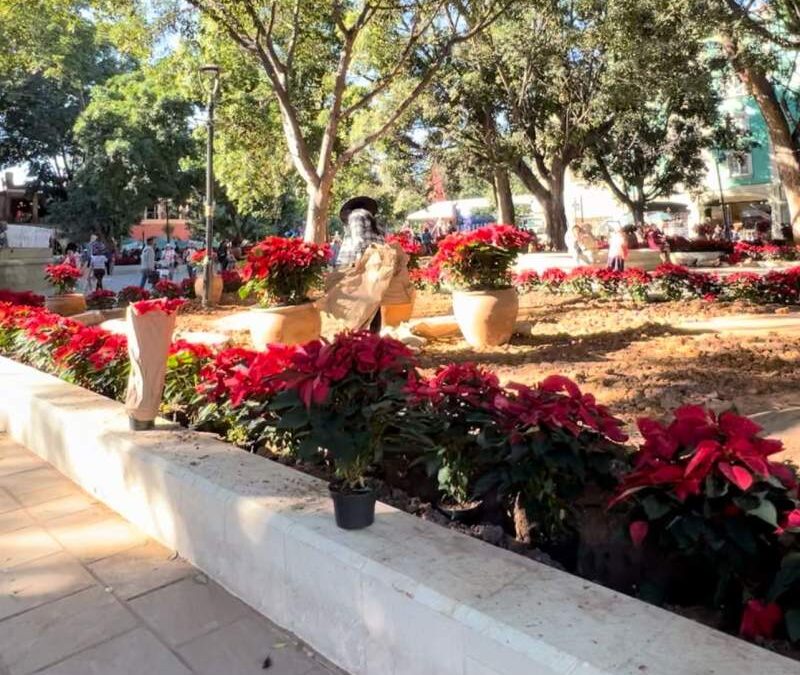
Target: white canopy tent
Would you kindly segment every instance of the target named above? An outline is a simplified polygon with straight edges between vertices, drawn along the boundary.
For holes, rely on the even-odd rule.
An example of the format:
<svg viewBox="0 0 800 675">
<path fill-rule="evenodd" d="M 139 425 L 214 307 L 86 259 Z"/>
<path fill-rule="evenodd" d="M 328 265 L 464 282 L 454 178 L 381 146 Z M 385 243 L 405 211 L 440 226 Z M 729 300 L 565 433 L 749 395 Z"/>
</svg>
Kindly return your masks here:
<svg viewBox="0 0 800 675">
<path fill-rule="evenodd" d="M 406 221 L 430 221 L 445 220 L 450 221 L 455 219 L 455 213 L 456 209 L 461 216 L 470 216 L 477 211 L 494 210 L 494 203 L 487 198 L 479 197 L 435 202 L 424 209 L 406 215 Z M 526 205 L 535 210 L 539 210 L 538 204 L 531 195 L 519 195 L 513 197 L 514 204 L 519 206 Z"/>
</svg>

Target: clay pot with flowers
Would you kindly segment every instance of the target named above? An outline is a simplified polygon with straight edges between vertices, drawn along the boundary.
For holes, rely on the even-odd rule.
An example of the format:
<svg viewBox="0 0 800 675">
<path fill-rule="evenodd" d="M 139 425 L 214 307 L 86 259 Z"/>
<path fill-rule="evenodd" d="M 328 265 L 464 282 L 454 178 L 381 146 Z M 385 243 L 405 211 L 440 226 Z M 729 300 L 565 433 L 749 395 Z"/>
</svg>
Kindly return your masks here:
<svg viewBox="0 0 800 675">
<path fill-rule="evenodd" d="M 315 289 L 321 287 L 324 273 L 331 256 L 328 244 L 317 245 L 298 238 L 268 237 L 251 248 L 241 272 L 243 284 L 239 292 L 242 299 L 254 294 L 259 306 L 252 309 L 250 325 L 251 339 L 257 349 L 263 349 L 269 344 L 300 344 L 319 338 L 321 330 L 321 319 L 319 309 L 310 301 L 309 294 Z"/>
<path fill-rule="evenodd" d="M 403 231 L 387 236 L 386 243 L 399 249 L 402 253 L 398 258 L 395 274 L 384 296 L 381 308 L 382 326 L 397 326 L 410 320 L 413 311 L 416 292 L 409 272 L 418 268 L 418 259 L 422 252 L 422 245 L 415 240 L 411 232 Z"/>
<path fill-rule="evenodd" d="M 206 266 L 213 263 L 217 255 L 212 251 L 211 260 L 204 248 L 193 253 L 190 258 L 190 262 L 195 266 L 196 272 L 194 282 L 194 293 L 197 298 L 204 298 L 204 294 L 206 279 Z M 223 291 L 223 279 L 221 275 L 213 273 L 211 280 L 211 286 L 209 295 L 209 299 L 212 304 L 218 304 L 221 298 Z"/>
<path fill-rule="evenodd" d="M 81 270 L 70 264 L 52 264 L 45 267 L 45 279 L 55 288 L 55 295 L 46 298 L 45 305 L 49 311 L 64 316 L 71 316 L 86 311 L 86 301 L 84 295 L 73 291 L 82 275 Z"/>
<path fill-rule="evenodd" d="M 517 316 L 519 303 L 517 294 L 511 283 L 511 268 L 517 256 L 530 242 L 530 235 L 511 226 L 501 225 L 489 225 L 470 232 L 451 234 L 441 242 L 432 264 L 441 270 L 442 280 L 453 289 L 453 308 L 456 320 L 466 341 L 473 347 L 497 346 L 508 342 L 513 332 Z"/>
</svg>

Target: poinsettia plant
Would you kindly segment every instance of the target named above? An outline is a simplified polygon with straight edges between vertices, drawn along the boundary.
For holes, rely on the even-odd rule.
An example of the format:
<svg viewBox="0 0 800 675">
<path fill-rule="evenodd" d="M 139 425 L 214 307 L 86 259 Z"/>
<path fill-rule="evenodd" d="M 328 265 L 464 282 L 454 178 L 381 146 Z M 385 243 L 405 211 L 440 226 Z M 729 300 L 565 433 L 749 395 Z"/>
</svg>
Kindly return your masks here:
<svg viewBox="0 0 800 675">
<path fill-rule="evenodd" d="M 181 284 L 176 283 L 167 279 L 161 279 L 153 286 L 153 292 L 156 297 L 161 298 L 174 299 L 184 297 L 184 290 Z"/>
<path fill-rule="evenodd" d="M 251 248 L 247 254 L 246 261 L 241 273 L 244 283 L 239 292 L 243 299 L 254 293 L 261 306 L 294 305 L 308 302 L 310 292 L 322 285 L 323 275 L 331 257 L 330 247 L 326 244 L 320 245 L 303 241 L 298 238 L 268 237 Z"/>
<path fill-rule="evenodd" d="M 635 546 L 650 546 L 665 556 L 678 556 L 702 578 L 713 580 L 706 597 L 696 599 L 732 611 L 745 607 L 744 633 L 763 606 L 747 602 L 751 599 L 785 603 L 800 611 L 800 504 L 797 477 L 793 468 L 772 458 L 783 449 L 781 441 L 761 437 L 761 426 L 729 410 L 718 415 L 700 406 L 686 406 L 678 409 L 669 425 L 648 418 L 638 421 L 644 442 L 633 457 L 633 470 L 623 478 L 610 506 L 627 505 L 630 537 Z M 800 613 L 788 615 L 787 632 L 800 639 Z M 670 589 L 660 589 L 668 600 Z"/>
<path fill-rule="evenodd" d="M 414 237 L 413 233 L 406 231 L 400 231 L 400 232 L 388 235 L 386 238 L 386 244 L 398 244 L 408 256 L 408 269 L 414 269 L 418 268 L 419 262 L 419 258 L 423 251 L 422 245 Z"/>
<path fill-rule="evenodd" d="M 36 307 L 40 307 L 44 306 L 45 300 L 45 296 L 28 291 L 15 291 L 4 289 L 0 289 L 0 303 L 9 303 L 13 305 L 22 305 Z"/>
<path fill-rule="evenodd" d="M 331 462 L 343 491 L 364 488 L 368 469 L 388 452 L 407 449 L 407 438 L 415 433 L 413 426 L 404 422 L 402 412 L 405 401 L 403 389 L 414 369 L 413 356 L 406 346 L 392 338 L 382 338 L 370 332 L 341 333 L 331 343 L 320 339 L 300 347 L 290 356 L 289 365 L 269 379 L 280 391 L 269 408 L 278 416 L 277 428 L 291 432 L 296 441 L 299 457 L 312 459 L 321 453 L 325 460 Z"/>
<path fill-rule="evenodd" d="M 106 289 L 98 289 L 86 296 L 86 303 L 88 308 L 93 309 L 109 309 L 113 307 L 116 301 L 116 295 L 113 291 Z"/>
<path fill-rule="evenodd" d="M 143 315 L 152 312 L 160 312 L 169 315 L 173 314 L 185 304 L 185 300 L 181 298 L 169 298 L 163 297 L 159 298 L 131 303 L 131 307 L 135 315 Z"/>
<path fill-rule="evenodd" d="M 52 264 L 45 267 L 45 279 L 55 288 L 58 295 L 61 295 L 73 292 L 78 282 L 82 275 L 80 270 L 72 265 L 68 264 Z"/>
<path fill-rule="evenodd" d="M 511 268 L 518 254 L 526 249 L 531 240 L 531 236 L 527 232 L 508 225 L 490 225 L 468 232 L 450 234 L 441 241 L 433 263 L 440 269 L 445 280 L 454 288 L 474 290 L 491 290 L 511 287 Z"/>
<path fill-rule="evenodd" d="M 118 295 L 117 301 L 120 306 L 126 305 L 130 303 L 150 299 L 150 293 L 145 289 L 135 286 L 130 285 L 122 288 Z"/>
</svg>

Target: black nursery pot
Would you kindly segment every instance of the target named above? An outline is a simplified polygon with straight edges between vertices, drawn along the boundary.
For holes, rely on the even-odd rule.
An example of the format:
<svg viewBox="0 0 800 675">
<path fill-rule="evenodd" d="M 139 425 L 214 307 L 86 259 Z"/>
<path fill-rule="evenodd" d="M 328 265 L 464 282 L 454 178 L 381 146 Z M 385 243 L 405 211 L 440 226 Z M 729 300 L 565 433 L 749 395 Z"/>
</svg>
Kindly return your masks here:
<svg viewBox="0 0 800 675">
<path fill-rule="evenodd" d="M 333 501 L 335 518 L 337 526 L 343 529 L 350 530 L 362 529 L 371 525 L 374 521 L 376 498 L 374 490 L 367 488 L 352 491 L 344 492 L 338 486 L 330 485 L 329 489 Z"/>
<path fill-rule="evenodd" d="M 477 523 L 483 515 L 484 509 L 484 505 L 482 501 L 475 501 L 466 506 L 452 503 L 448 503 L 440 501 L 436 505 L 437 509 L 451 520 L 466 525 L 471 525 Z"/>
</svg>

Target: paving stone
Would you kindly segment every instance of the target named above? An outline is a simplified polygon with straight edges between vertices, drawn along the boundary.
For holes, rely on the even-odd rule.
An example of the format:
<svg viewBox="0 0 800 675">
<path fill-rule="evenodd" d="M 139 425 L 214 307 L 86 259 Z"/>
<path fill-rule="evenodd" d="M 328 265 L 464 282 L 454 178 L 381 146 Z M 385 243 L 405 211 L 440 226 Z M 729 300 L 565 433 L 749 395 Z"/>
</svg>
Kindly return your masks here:
<svg viewBox="0 0 800 675">
<path fill-rule="evenodd" d="M 0 513 L 3 513 L 12 510 L 18 509 L 20 506 L 19 502 L 15 499 L 4 489 L 0 488 Z"/>
<path fill-rule="evenodd" d="M 0 486 L 8 491 L 13 496 L 23 503 L 22 499 L 26 494 L 59 487 L 73 491 L 77 490 L 74 484 L 52 467 L 46 465 L 28 471 L 0 477 Z"/>
<path fill-rule="evenodd" d="M 31 526 L 36 525 L 35 521 L 25 509 L 20 508 L 15 510 L 0 513 L 0 533 L 8 532 Z"/>
<path fill-rule="evenodd" d="M 34 454 L 18 445 L 15 449 L 0 454 L 0 476 L 6 476 L 33 469 L 45 466 L 44 461 Z"/>
<path fill-rule="evenodd" d="M 130 599 L 176 581 L 197 572 L 190 564 L 179 558 L 174 558 L 174 552 L 153 541 L 124 551 L 89 565 L 89 569 L 108 586 L 112 588 L 115 594 L 119 597 Z"/>
<path fill-rule="evenodd" d="M 27 508 L 28 512 L 36 519 L 40 521 L 48 521 L 57 518 L 100 506 L 98 502 L 89 495 L 83 492 L 75 492 L 75 493 L 44 502 Z M 109 515 L 114 512 L 108 510 Z"/>
<path fill-rule="evenodd" d="M 226 625 L 245 615 L 250 611 L 245 604 L 229 594 L 217 584 L 209 581 L 201 583 L 193 576 L 136 598 L 130 602 L 131 607 L 148 623 L 153 630 L 171 645 L 179 645 Z"/>
<path fill-rule="evenodd" d="M 57 541 L 40 526 L 33 526 L 0 534 L 0 569 L 6 569 L 61 551 L 62 548 Z"/>
<path fill-rule="evenodd" d="M 62 660 L 88 647 L 94 646 L 128 631 L 134 627 L 136 622 L 132 614 L 109 593 L 98 587 L 91 588 L 0 622 L 0 662 L 6 669 L 5 675 L 26 675 Z"/>
<path fill-rule="evenodd" d="M 317 664 L 303 648 L 269 623 L 253 613 L 211 633 L 197 638 L 179 649 L 180 653 L 198 675 L 258 675 L 263 672 L 264 659 L 269 655 L 272 664 L 271 671 L 281 675 L 306 675 Z"/>
<path fill-rule="evenodd" d="M 47 529 L 66 549 L 85 562 L 93 562 L 145 543 L 148 538 L 139 529 L 102 507 L 98 506 L 76 513 L 47 521 Z"/>
<path fill-rule="evenodd" d="M 86 650 L 40 672 L 43 675 L 191 675 L 191 671 L 151 633 L 143 627 L 115 638 L 97 646 Z"/>
<path fill-rule="evenodd" d="M 62 552 L 44 557 L 8 570 L 0 570 L 0 620 L 38 606 L 61 598 L 94 585 L 95 581 L 89 572 L 69 554 Z"/>
</svg>

